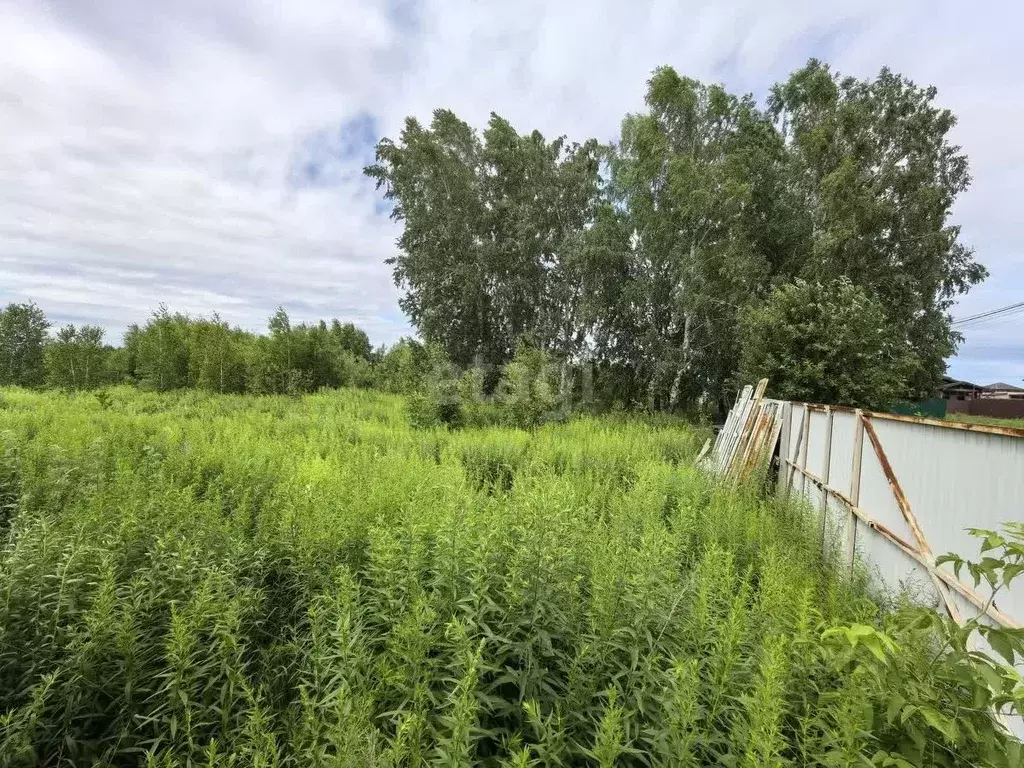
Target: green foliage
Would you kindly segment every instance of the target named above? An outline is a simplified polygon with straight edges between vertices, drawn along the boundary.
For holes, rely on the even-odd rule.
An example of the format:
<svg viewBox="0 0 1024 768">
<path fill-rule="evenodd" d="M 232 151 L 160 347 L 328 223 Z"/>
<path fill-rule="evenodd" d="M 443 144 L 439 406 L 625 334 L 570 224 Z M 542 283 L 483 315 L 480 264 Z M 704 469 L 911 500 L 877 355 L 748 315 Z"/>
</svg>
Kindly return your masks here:
<svg viewBox="0 0 1024 768">
<path fill-rule="evenodd" d="M 828 284 L 808 283 L 800 280 L 775 290 L 763 304 L 747 309 L 740 317 L 742 342 L 738 381 L 754 381 L 767 376 L 772 395 L 781 399 L 882 408 L 907 395 L 913 363 L 913 353 L 890 322 L 881 302 L 844 277 Z"/>
<path fill-rule="evenodd" d="M 246 368 L 245 351 L 249 341 L 248 335 L 237 329 L 232 329 L 214 313 L 210 320 L 196 319 L 190 321 L 187 339 L 189 362 L 189 380 L 196 388 L 211 392 L 226 393 L 239 393 L 245 391 L 246 379 Z"/>
<path fill-rule="evenodd" d="M 611 159 L 610 206 L 587 237 L 597 239 L 595 320 L 598 353 L 633 368 L 640 382 L 639 401 L 648 407 L 675 407 L 694 402 L 701 393 L 719 394 L 735 367 L 736 313 L 741 307 L 758 300 L 772 277 L 786 268 L 780 256 L 799 251 L 786 224 L 792 218 L 781 170 L 784 146 L 765 115 L 759 113 L 751 99 L 732 96 L 719 86 L 706 86 L 662 66 L 648 80 L 647 112 L 625 117 L 621 141 Z"/>
<path fill-rule="evenodd" d="M 187 343 L 190 320 L 187 316 L 177 313 L 172 315 L 166 305 L 161 304 L 143 327 L 131 325 L 125 335 L 124 344 L 131 358 L 134 377 L 142 386 L 159 391 L 164 391 L 189 386 L 189 357 Z"/>
<path fill-rule="evenodd" d="M 403 307 L 425 340 L 441 343 L 457 365 L 502 365 L 512 357 L 515 340 L 526 334 L 563 361 L 596 363 L 595 394 L 599 404 L 686 411 L 724 405 L 744 356 L 740 317 L 758 310 L 775 290 L 800 280 L 829 287 L 847 279 L 884 321 L 899 369 L 891 371 L 887 354 L 858 358 L 857 371 L 870 377 L 863 402 L 857 389 L 838 384 L 839 401 L 869 406 L 890 392 L 911 401 L 932 395 L 961 337 L 950 329 L 951 303 L 987 275 L 951 222 L 952 206 L 970 182 L 966 157 L 948 138 L 956 118 L 933 104 L 937 94 L 885 69 L 871 80 L 842 77 L 815 59 L 770 90 L 765 110 L 750 95 L 741 97 L 659 67 L 647 83 L 645 111 L 626 116 L 615 146 L 548 144 L 538 133 L 522 136 L 495 114 L 481 136 L 451 112 L 438 109 L 428 129 L 410 117 L 398 140 L 380 140 L 376 164 L 367 168 L 405 228 L 392 264 Z M 812 374 L 829 339 L 814 334 L 807 358 L 795 355 L 801 375 Z M 837 403 L 824 380 L 819 399 Z M 783 330 L 793 337 L 817 329 Z"/>
<path fill-rule="evenodd" d="M 557 369 L 551 356 L 544 351 L 525 343 L 520 343 L 513 358 L 505 367 L 497 389 L 495 399 L 502 409 L 504 423 L 521 428 L 531 428 L 560 417 L 560 393 L 556 373 Z"/>
<path fill-rule="evenodd" d="M 956 298 L 988 274 L 959 239 L 959 227 L 949 222 L 953 204 L 970 183 L 967 158 L 947 137 L 957 121 L 951 111 L 935 107 L 936 88 L 919 86 L 884 67 L 872 81 L 840 76 L 815 59 L 770 92 L 769 109 L 781 126 L 787 141 L 791 180 L 809 219 L 807 256 L 796 273 L 809 281 L 828 282 L 843 274 L 880 300 L 897 334 L 914 352 L 910 389 L 911 399 L 931 394 L 939 384 L 945 358 L 954 353 L 959 336 L 951 330 L 947 313 Z"/>
<path fill-rule="evenodd" d="M 552 421 L 564 420 L 570 412 L 569 392 L 559 392 L 557 369 L 549 354 L 526 343 L 521 343 L 511 361 L 503 368 L 493 396 L 489 397 L 484 392 L 485 375 L 481 369 L 469 369 L 460 375 L 438 346 L 427 347 L 428 372 L 420 378 L 419 386 L 406 402 L 411 423 L 415 428 L 425 429 L 444 425 L 450 428 L 477 427 L 501 424 L 522 429 L 532 429 Z"/>
<path fill-rule="evenodd" d="M 404 337 L 387 350 L 382 352 L 375 367 L 374 376 L 375 386 L 386 392 L 395 393 L 413 393 L 421 388 L 430 370 L 430 360 L 426 348 L 416 340 Z"/>
<path fill-rule="evenodd" d="M 10 303 L 0 313 L 0 386 L 12 386 L 33 387 L 41 385 L 45 380 L 44 347 L 49 324 L 40 308 L 33 303 L 21 304 Z"/>
<path fill-rule="evenodd" d="M 412 430 L 401 397 L 359 390 L 256 398 L 191 391 L 156 393 L 118 386 L 98 395 L 7 390 L 0 428 L 0 765 L 426 765 L 810 765 L 1017 766 L 1020 754 L 986 713 L 1010 689 L 1010 671 L 961 652 L 961 636 L 931 613 L 906 608 L 884 614 L 820 554 L 820 525 L 801 510 L 721 486 L 690 465 L 706 435 L 670 421 L 584 418 L 527 431 L 507 428 Z M 1005 583 L 1020 565 L 1020 530 L 988 536 L 978 575 Z"/>
<path fill-rule="evenodd" d="M 135 381 L 144 388 L 162 391 L 180 388 L 193 388 L 219 393 L 286 394 L 297 395 L 323 388 L 370 386 L 373 380 L 370 345 L 366 334 L 351 324 L 337 321 L 294 325 L 282 307 L 268 321 L 268 335 L 259 335 L 231 327 L 215 314 L 209 319 L 172 314 L 162 305 L 144 326 L 132 325 L 126 334 L 124 347 L 115 363 L 124 372 L 121 377 L 111 373 L 112 381 L 121 378 Z"/>
<path fill-rule="evenodd" d="M 398 140 L 383 139 L 377 146 L 376 163 L 365 170 L 392 203 L 392 218 L 404 222 L 399 254 L 391 260 L 395 282 L 404 292 L 399 302 L 426 341 L 439 344 L 457 365 L 501 365 L 513 355 L 517 339 L 528 330 L 544 344 L 565 354 L 579 349 L 578 321 L 583 292 L 572 249 L 591 213 L 598 191 L 598 143 L 568 144 L 563 137 L 549 142 L 537 131 L 521 136 L 505 119 L 493 114 L 482 136 L 448 110 L 436 110 L 428 128 L 408 117 Z"/>
<path fill-rule="evenodd" d="M 494 409 L 487 399 L 485 392 L 485 377 L 483 371 L 477 368 L 472 368 L 463 372 L 457 381 L 455 389 L 465 423 L 474 426 L 486 426 L 494 422 Z"/>
<path fill-rule="evenodd" d="M 1013 665 L 1024 658 L 1024 634 L 1021 630 L 1002 627 L 978 616 L 960 624 L 925 607 L 907 608 L 884 619 L 881 628 L 859 624 L 827 630 L 822 638 L 834 651 L 833 662 L 842 673 L 858 675 L 870 684 L 862 686 L 860 706 L 870 713 L 864 721 L 873 724 L 877 750 L 874 765 L 933 765 L 954 766 L 963 763 L 957 750 L 974 743 L 978 751 L 978 765 L 1019 765 L 1024 756 L 1024 750 L 997 720 L 1011 710 L 1024 712 L 1024 679 Z M 1024 525 L 1010 522 L 1002 533 L 971 528 L 971 533 L 981 538 L 982 560 L 973 562 L 952 553 L 937 558 L 937 565 L 950 564 L 958 575 L 965 567 L 972 576 L 976 587 L 984 583 L 989 597 L 986 607 L 1024 571 Z M 934 705 L 934 698 L 959 697 L 963 703 L 951 714 Z M 907 654 L 907 647 L 927 648 L 927 653 Z"/>
<path fill-rule="evenodd" d="M 44 352 L 46 383 L 50 386 L 70 390 L 92 390 L 109 382 L 108 359 L 111 349 L 102 345 L 103 330 L 97 326 L 85 325 L 78 328 L 70 324 L 59 329 L 54 339 L 47 343 Z"/>
<path fill-rule="evenodd" d="M 444 425 L 450 428 L 461 428 L 466 422 L 466 414 L 463 407 L 462 396 L 465 389 L 468 397 L 474 398 L 477 393 L 469 391 L 458 376 L 453 365 L 447 359 L 443 350 L 436 346 L 428 346 L 425 351 L 424 371 L 419 378 L 418 389 L 409 397 L 407 406 L 412 426 L 423 429 Z"/>
<path fill-rule="evenodd" d="M 878 408 L 896 400 L 918 401 L 933 394 L 961 338 L 951 327 L 949 313 L 955 299 L 987 276 L 951 219 L 954 204 L 970 183 L 967 158 L 949 139 L 956 117 L 935 105 L 936 93 L 884 68 L 872 79 L 845 78 L 813 58 L 759 102 L 658 67 L 647 82 L 644 111 L 624 117 L 618 142 L 610 146 L 520 132 L 494 113 L 481 133 L 444 108 L 435 111 L 428 126 L 408 117 L 398 139 L 382 138 L 366 175 L 374 179 L 403 230 L 391 265 L 403 308 L 424 341 L 404 340 L 373 352 L 366 334 L 348 322 L 293 323 L 282 307 L 269 319 L 267 336 L 230 328 L 218 318 L 194 318 L 160 307 L 143 326 L 130 326 L 121 349 L 96 352 L 92 344 L 58 335 L 43 366 L 47 320 L 35 305 L 9 305 L 0 316 L 0 384 L 88 389 L 100 383 L 133 382 L 157 391 L 194 387 L 208 392 L 299 395 L 326 388 L 375 386 L 391 393 L 416 393 L 411 412 L 417 424 L 479 424 L 492 422 L 491 404 L 462 395 L 450 376 L 432 374 L 426 346 L 437 346 L 458 370 L 484 369 L 483 391 L 491 395 L 506 363 L 503 407 L 508 423 L 530 427 L 560 412 L 568 399 L 590 410 L 630 409 L 704 415 L 725 409 L 738 381 L 770 373 L 778 395 Z M 520 339 L 529 338 L 561 366 L 556 385 L 515 359 Z M 103 371 L 76 358 L 96 355 Z"/>
</svg>

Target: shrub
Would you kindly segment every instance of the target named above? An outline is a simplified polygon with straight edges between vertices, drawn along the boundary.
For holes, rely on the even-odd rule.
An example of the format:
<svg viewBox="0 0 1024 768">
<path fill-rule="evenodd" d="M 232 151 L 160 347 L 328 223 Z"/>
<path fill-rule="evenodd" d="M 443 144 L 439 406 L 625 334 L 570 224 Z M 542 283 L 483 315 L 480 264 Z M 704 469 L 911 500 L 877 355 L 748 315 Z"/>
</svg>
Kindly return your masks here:
<svg viewBox="0 0 1024 768">
<path fill-rule="evenodd" d="M 557 367 L 549 354 L 522 342 L 518 347 L 515 356 L 506 366 L 499 382 L 495 398 L 502 408 L 505 422 L 511 426 L 522 428 L 534 427 L 546 422 L 564 418 L 568 404 L 562 402 L 559 396 L 559 388 L 556 376 Z"/>
<path fill-rule="evenodd" d="M 418 391 L 430 369 L 431 363 L 428 350 L 414 339 L 404 338 L 385 351 L 374 367 L 374 376 L 375 386 L 384 391 L 394 393 L 410 393 Z"/>
<path fill-rule="evenodd" d="M 914 354 L 888 321 L 884 305 L 874 296 L 844 278 L 825 284 L 798 281 L 775 290 L 763 304 L 749 308 L 741 315 L 741 357 L 737 380 L 747 382 L 768 377 L 772 396 L 790 400 L 880 408 L 908 397 Z"/>
</svg>

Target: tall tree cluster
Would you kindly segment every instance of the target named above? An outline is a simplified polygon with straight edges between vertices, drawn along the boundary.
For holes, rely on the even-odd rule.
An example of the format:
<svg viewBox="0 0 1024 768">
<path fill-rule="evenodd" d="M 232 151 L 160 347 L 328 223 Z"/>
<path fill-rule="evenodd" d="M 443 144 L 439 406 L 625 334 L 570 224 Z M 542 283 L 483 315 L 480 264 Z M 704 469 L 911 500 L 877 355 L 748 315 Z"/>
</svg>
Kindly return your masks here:
<svg viewBox="0 0 1024 768">
<path fill-rule="evenodd" d="M 90 390 L 107 383 L 110 378 L 110 349 L 103 345 L 104 330 L 98 326 L 84 325 L 76 328 L 72 323 L 60 328 L 52 339 L 45 345 L 44 356 L 46 379 L 47 383 L 58 388 L 70 390 Z"/>
<path fill-rule="evenodd" d="M 954 299 L 986 276 L 950 220 L 951 205 L 970 183 L 965 155 L 947 138 L 956 118 L 934 104 L 936 93 L 886 69 L 870 81 L 841 76 L 814 59 L 771 90 L 764 104 L 659 68 L 648 82 L 645 112 L 626 116 L 619 140 L 610 147 L 520 134 L 495 114 L 481 134 L 447 110 L 437 110 L 429 127 L 409 118 L 397 140 L 383 138 L 367 174 L 376 180 L 403 229 L 392 265 L 404 308 L 426 341 L 442 346 L 456 364 L 506 364 L 522 336 L 567 362 L 591 361 L 599 388 L 628 404 L 662 408 L 723 400 L 741 378 L 771 374 L 776 389 L 816 400 L 877 405 L 888 399 L 925 395 L 936 387 L 958 342 L 947 312 Z M 825 300 L 833 322 L 801 323 L 793 302 Z M 808 372 L 827 368 L 861 372 L 835 381 L 815 380 Z"/>
<path fill-rule="evenodd" d="M 584 340 L 581 238 L 599 198 L 600 149 L 596 141 L 570 145 L 563 137 L 549 142 L 538 132 L 520 136 L 506 120 L 493 114 L 482 136 L 448 110 L 437 110 L 428 128 L 409 117 L 397 143 L 385 138 L 377 147 L 378 163 L 366 169 L 394 204 L 393 215 L 405 223 L 398 256 L 391 260 L 396 282 L 403 290 L 400 304 L 426 339 L 442 346 L 456 365 L 505 362 L 513 355 L 519 337 L 530 334 L 540 347 L 564 354 L 577 354 Z"/>
</svg>

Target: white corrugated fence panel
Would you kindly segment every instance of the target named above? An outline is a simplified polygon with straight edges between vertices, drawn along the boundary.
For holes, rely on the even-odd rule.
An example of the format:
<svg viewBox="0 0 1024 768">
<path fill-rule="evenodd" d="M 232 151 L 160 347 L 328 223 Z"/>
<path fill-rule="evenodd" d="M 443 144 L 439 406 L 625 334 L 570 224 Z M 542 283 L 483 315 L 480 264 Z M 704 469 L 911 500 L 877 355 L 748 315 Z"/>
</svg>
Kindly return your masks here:
<svg viewBox="0 0 1024 768">
<path fill-rule="evenodd" d="M 829 485 L 849 496 L 851 483 L 853 458 L 853 448 L 855 436 L 855 413 L 846 411 L 833 411 L 832 440 L 830 460 Z"/>
<path fill-rule="evenodd" d="M 828 412 L 818 406 L 810 408 L 800 402 L 784 405 L 786 430 L 780 442 L 780 488 L 796 499 L 802 494 L 819 514 L 823 545 L 836 554 L 842 567 L 849 567 L 852 548 L 871 576 L 875 587 L 894 597 L 903 592 L 916 601 L 944 612 L 947 606 L 927 568 L 882 533 L 855 519 L 844 502 L 832 493 L 825 494 L 798 469 L 802 467 L 854 503 L 861 512 L 890 531 L 912 550 L 921 550 L 865 427 L 861 436 L 858 495 L 853 495 L 858 435 L 858 412 L 841 408 L 831 412 L 831 434 Z M 866 421 L 874 430 L 883 454 L 933 557 L 952 551 L 967 559 L 979 559 L 979 540 L 968 533 L 966 528 L 1000 529 L 1004 523 L 1024 521 L 1024 436 L 1003 430 L 949 426 L 902 417 L 866 413 Z M 1024 578 L 998 596 L 994 606 L 1015 625 L 1024 624 Z M 978 616 L 980 609 L 972 602 L 949 588 L 946 597 L 964 620 Z M 1011 714 L 1008 722 L 1016 734 L 1024 736 L 1024 718 Z M 983 585 L 975 588 L 965 570 L 963 583 L 984 600 L 990 595 Z M 987 652 L 983 638 L 977 648 Z M 942 568 L 952 575 L 949 565 Z"/>
<path fill-rule="evenodd" d="M 921 421 L 867 414 L 883 452 L 934 557 L 951 551 L 971 560 L 979 558 L 979 541 L 966 532 L 967 527 L 998 529 L 1006 522 L 1024 520 L 1024 438 L 985 431 L 940 426 Z M 925 603 L 941 608 L 942 602 L 927 569 L 886 537 L 861 522 L 856 524 L 854 547 L 879 586 L 892 594 L 905 591 Z M 915 550 L 919 545 L 898 503 L 868 434 L 864 433 L 861 448 L 858 508 Z M 822 410 L 808 410 L 803 403 L 788 404 L 788 431 L 781 444 L 780 455 L 824 480 L 828 415 Z M 824 540 L 844 552 L 850 541 L 851 516 L 843 502 L 831 494 L 826 503 L 819 488 L 798 470 L 783 464 L 780 479 L 794 498 L 803 493 L 814 508 L 824 512 Z M 858 414 L 850 409 L 833 410 L 827 485 L 849 498 L 852 490 Z M 1024 579 L 997 598 L 996 607 L 1019 624 L 1024 624 Z M 957 597 L 963 617 L 974 616 L 979 611 L 967 600 Z M 983 599 L 988 596 L 983 585 L 975 590 Z M 810 419 L 807 431 L 803 432 L 805 412 Z"/>
<path fill-rule="evenodd" d="M 807 434 L 808 439 L 806 469 L 820 479 L 824 473 L 825 451 L 827 432 L 828 416 L 822 412 L 813 410 L 809 412 L 810 422 L 809 432 Z"/>
<path fill-rule="evenodd" d="M 922 423 L 874 419 L 875 428 L 894 472 L 934 554 L 953 552 L 967 558 L 978 559 L 979 540 L 965 531 L 967 527 L 999 529 L 1004 522 L 1024 520 L 1024 438 L 940 427 Z M 999 609 L 1024 623 L 1024 583 L 1016 582 L 1010 592 L 997 598 Z"/>
<path fill-rule="evenodd" d="M 803 426 L 803 420 L 805 416 L 805 410 L 803 405 L 799 403 L 791 403 L 791 409 L 789 447 L 789 453 L 787 457 L 789 461 L 798 461 L 799 457 L 797 452 L 803 450 L 801 441 L 799 436 Z"/>
</svg>

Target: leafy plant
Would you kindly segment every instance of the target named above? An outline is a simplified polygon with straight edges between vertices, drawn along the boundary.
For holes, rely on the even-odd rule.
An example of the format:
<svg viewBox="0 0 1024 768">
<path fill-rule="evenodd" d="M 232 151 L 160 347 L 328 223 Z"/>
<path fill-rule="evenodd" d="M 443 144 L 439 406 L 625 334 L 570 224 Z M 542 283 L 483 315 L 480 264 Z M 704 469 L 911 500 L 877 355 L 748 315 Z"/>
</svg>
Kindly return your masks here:
<svg viewBox="0 0 1024 768">
<path fill-rule="evenodd" d="M 584 417 L 525 430 L 504 427 L 416 430 L 409 425 L 405 398 L 369 391 L 261 397 L 122 389 L 111 389 L 117 408 L 96 409 L 94 399 L 20 390 L 9 396 L 19 405 L 0 414 L 0 765 L 420 766 L 426 764 L 502 766 L 1019 765 L 1019 750 L 992 712 L 1020 699 L 1019 679 L 1000 656 L 984 655 L 979 641 L 1020 653 L 1019 634 L 980 622 L 961 628 L 924 609 L 883 610 L 821 557 L 817 522 L 748 488 L 725 488 L 690 465 L 704 437 L 675 420 Z M 985 534 L 983 559 L 959 567 L 993 588 L 995 601 L 1021 570 L 1021 530 Z"/>
<path fill-rule="evenodd" d="M 825 284 L 800 281 L 776 289 L 762 304 L 750 307 L 741 315 L 742 341 L 738 379 L 746 381 L 768 376 L 773 395 L 785 399 L 880 408 L 909 396 L 912 353 L 889 322 L 884 304 L 875 296 L 843 277 Z"/>
<path fill-rule="evenodd" d="M 961 623 L 926 608 L 905 607 L 886 619 L 883 629 L 857 624 L 828 630 L 822 636 L 827 648 L 836 650 L 832 662 L 845 670 L 855 667 L 864 684 L 861 689 L 863 706 L 871 707 L 877 744 L 876 763 L 884 765 L 957 765 L 957 750 L 969 747 L 986 766 L 1018 765 L 1024 756 L 1020 743 L 1007 731 L 1004 719 L 1009 713 L 1024 711 L 1024 680 L 1014 664 L 1024 657 L 1024 631 L 989 622 L 983 612 Z M 950 564 L 958 576 L 966 568 L 977 587 L 984 583 L 989 593 L 985 609 L 995 604 L 995 598 L 1024 571 L 1024 523 L 1007 523 L 1002 533 L 980 529 L 968 529 L 981 540 L 982 560 L 970 561 L 952 552 L 936 559 L 937 565 Z M 935 705 L 935 698 L 958 695 L 963 701 L 952 714 Z M 917 657 L 906 654 L 906 646 L 930 647 L 927 653 Z"/>
</svg>

